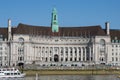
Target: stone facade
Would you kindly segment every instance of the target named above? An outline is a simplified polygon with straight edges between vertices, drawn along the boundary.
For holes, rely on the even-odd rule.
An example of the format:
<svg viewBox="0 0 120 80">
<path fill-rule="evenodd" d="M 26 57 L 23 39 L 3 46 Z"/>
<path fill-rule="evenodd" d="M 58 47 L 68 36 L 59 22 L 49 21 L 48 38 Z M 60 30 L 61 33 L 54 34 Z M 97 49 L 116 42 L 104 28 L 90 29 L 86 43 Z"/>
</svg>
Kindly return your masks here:
<svg viewBox="0 0 120 80">
<path fill-rule="evenodd" d="M 11 66 L 15 65 L 32 64 L 38 64 L 42 66 L 74 66 L 91 65 L 100 64 L 111 65 L 120 66 L 120 30 L 116 30 L 112 29 L 109 28 L 109 23 L 107 22 L 105 27 L 107 28 L 102 30 L 101 26 L 94 26 L 74 27 L 58 27 L 58 22 L 54 17 L 58 15 L 57 14 L 56 11 L 54 15 L 52 12 L 53 20 L 50 25 L 54 27 L 55 28 L 50 27 L 40 26 L 32 26 L 30 25 L 20 24 L 16 27 L 11 27 L 11 20 L 8 20 L 8 28 L 0 28 L 0 62 L 1 66 Z M 57 23 L 57 24 L 54 24 L 54 18 Z M 51 30 L 54 29 L 56 30 Z"/>
</svg>

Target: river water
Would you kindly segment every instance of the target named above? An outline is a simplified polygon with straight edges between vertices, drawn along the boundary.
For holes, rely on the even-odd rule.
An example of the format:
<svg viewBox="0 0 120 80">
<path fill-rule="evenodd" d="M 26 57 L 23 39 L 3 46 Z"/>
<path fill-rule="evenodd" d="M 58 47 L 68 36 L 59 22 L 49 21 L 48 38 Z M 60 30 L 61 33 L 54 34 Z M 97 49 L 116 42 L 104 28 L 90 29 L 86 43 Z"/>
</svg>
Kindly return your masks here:
<svg viewBox="0 0 120 80">
<path fill-rule="evenodd" d="M 44 75 L 39 75 L 37 80 L 120 80 L 120 77 L 119 79 L 117 75 L 48 75 L 42 76 Z M 36 80 L 36 77 L 34 76 L 30 77 L 18 78 L 16 78 L 12 79 L 14 78 L 7 78 L 9 79 L 5 78 L 7 79 L 1 78 L 0 79 L 1 80 Z"/>
</svg>

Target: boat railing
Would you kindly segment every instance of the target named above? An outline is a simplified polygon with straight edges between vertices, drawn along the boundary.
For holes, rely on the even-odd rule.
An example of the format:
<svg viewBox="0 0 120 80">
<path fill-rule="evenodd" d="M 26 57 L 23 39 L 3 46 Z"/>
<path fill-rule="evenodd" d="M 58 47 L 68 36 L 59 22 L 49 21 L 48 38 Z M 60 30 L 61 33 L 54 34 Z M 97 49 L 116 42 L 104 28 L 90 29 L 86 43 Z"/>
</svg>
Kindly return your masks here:
<svg viewBox="0 0 120 80">
<path fill-rule="evenodd" d="M 2 68 L 1 67 L 0 72 L 3 71 L 1 72 L 6 71 L 12 71 L 19 72 L 19 70 L 15 68 Z"/>
</svg>

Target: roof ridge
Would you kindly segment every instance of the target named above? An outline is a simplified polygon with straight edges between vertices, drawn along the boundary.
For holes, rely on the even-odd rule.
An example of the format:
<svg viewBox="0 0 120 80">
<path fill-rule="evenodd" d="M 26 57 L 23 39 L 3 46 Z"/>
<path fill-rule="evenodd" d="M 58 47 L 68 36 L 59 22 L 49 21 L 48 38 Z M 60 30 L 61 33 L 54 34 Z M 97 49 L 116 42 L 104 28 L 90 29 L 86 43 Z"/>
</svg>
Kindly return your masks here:
<svg viewBox="0 0 120 80">
<path fill-rule="evenodd" d="M 32 25 L 21 23 L 19 23 L 18 26 L 21 25 L 25 26 L 28 27 L 26 26 L 33 27 L 50 27 L 48 26 L 42 26 Z"/>
</svg>

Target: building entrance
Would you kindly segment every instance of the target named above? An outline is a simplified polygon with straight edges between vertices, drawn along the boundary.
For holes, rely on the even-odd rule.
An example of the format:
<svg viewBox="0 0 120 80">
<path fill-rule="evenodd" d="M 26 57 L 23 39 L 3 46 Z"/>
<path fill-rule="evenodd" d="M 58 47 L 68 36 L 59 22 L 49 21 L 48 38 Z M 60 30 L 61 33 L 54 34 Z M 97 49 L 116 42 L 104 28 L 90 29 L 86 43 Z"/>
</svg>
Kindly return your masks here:
<svg viewBox="0 0 120 80">
<path fill-rule="evenodd" d="M 59 57 L 58 54 L 55 54 L 54 57 L 54 61 L 57 62 L 59 61 Z"/>
<path fill-rule="evenodd" d="M 17 64 L 19 67 L 23 68 L 24 64 L 24 63 L 21 62 Z"/>
</svg>

